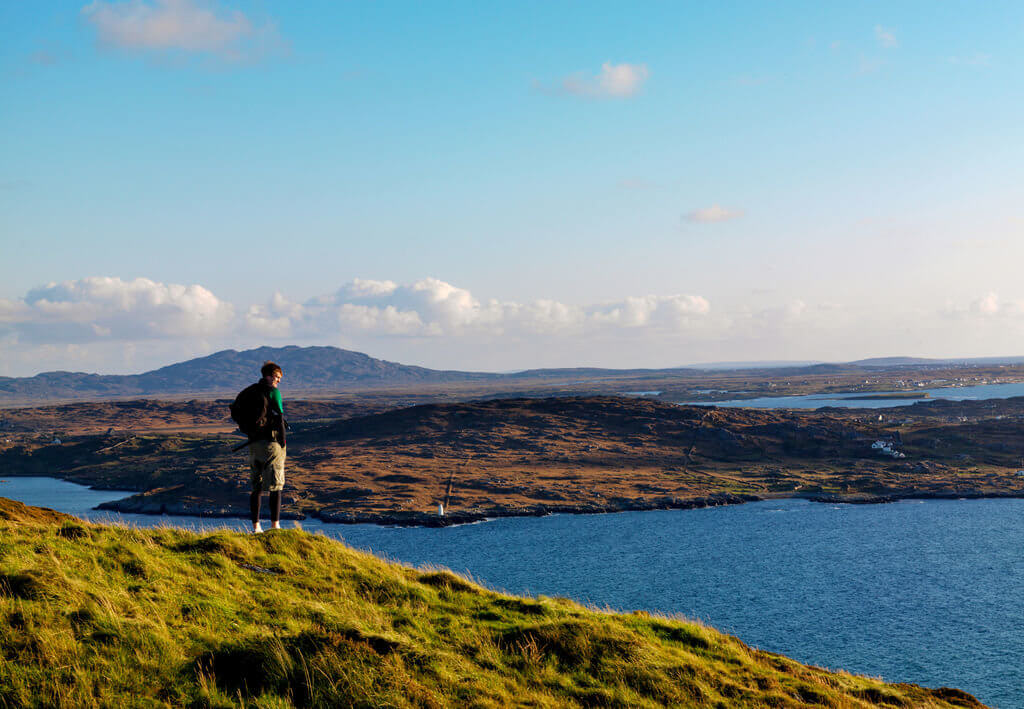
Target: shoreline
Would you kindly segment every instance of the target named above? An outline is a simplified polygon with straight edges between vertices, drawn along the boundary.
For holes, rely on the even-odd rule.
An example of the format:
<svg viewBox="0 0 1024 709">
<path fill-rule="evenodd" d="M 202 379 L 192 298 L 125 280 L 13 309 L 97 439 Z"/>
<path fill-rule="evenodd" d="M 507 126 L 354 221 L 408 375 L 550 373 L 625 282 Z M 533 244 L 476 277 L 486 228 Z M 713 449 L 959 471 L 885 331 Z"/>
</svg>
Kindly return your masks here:
<svg viewBox="0 0 1024 709">
<path fill-rule="evenodd" d="M 541 517 L 556 514 L 608 514 L 621 512 L 678 509 L 696 509 L 761 501 L 762 497 L 749 494 L 718 493 L 694 498 L 679 498 L 644 500 L 622 500 L 614 504 L 587 506 L 538 504 L 514 508 L 493 507 L 480 510 L 447 512 L 442 516 L 435 513 L 414 511 L 390 512 L 325 510 L 309 513 L 282 511 L 282 519 L 300 520 L 315 519 L 327 524 L 374 524 L 380 526 L 440 528 L 503 518 L 526 517 Z M 129 514 L 144 514 L 152 516 L 183 517 L 204 517 L 212 519 L 248 519 L 248 511 L 236 508 L 197 509 L 188 505 L 140 501 L 132 496 L 98 504 L 94 509 Z"/>
<path fill-rule="evenodd" d="M 908 488 L 875 493 L 832 493 L 821 491 L 786 491 L 754 493 L 715 493 L 692 497 L 618 497 L 601 504 L 558 504 L 538 503 L 515 506 L 498 505 L 461 511 L 449 509 L 442 517 L 434 511 L 389 510 L 329 508 L 313 511 L 289 511 L 286 506 L 282 511 L 282 519 L 297 521 L 314 519 L 326 524 L 352 525 L 361 524 L 395 527 L 441 528 L 514 517 L 540 517 L 557 514 L 611 514 L 625 512 L 698 509 L 778 499 L 800 499 L 823 504 L 887 504 L 907 500 L 936 500 L 1024 498 L 1024 491 L 981 490 L 976 488 L 928 490 Z M 186 517 L 248 520 L 248 507 L 234 503 L 212 503 L 208 505 L 148 499 L 139 491 L 89 482 L 74 476 L 29 476 L 14 474 L 6 478 L 43 477 L 74 483 L 95 490 L 106 490 L 129 493 L 126 497 L 101 503 L 91 510 L 174 518 Z"/>
<path fill-rule="evenodd" d="M 340 525 L 373 524 L 378 526 L 440 528 L 476 523 L 504 518 L 541 517 L 558 514 L 590 515 L 665 510 L 684 510 L 743 504 L 778 499 L 800 499 L 823 504 L 851 504 L 855 505 L 888 504 L 909 500 L 1024 499 L 1024 492 L 1008 492 L 969 490 L 928 491 L 906 490 L 882 494 L 868 494 L 862 493 L 842 494 L 803 492 L 752 494 L 719 493 L 693 498 L 623 500 L 616 504 L 586 506 L 538 504 L 517 508 L 492 508 L 462 512 L 447 512 L 443 516 L 428 512 L 389 512 L 324 510 L 311 513 L 282 511 L 282 520 L 316 519 L 323 523 Z M 165 503 L 127 504 L 131 497 L 99 504 L 93 509 L 128 514 L 174 517 L 203 517 L 213 519 L 248 519 L 248 513 L 242 510 L 220 508 L 200 510 L 183 505 L 169 505 Z"/>
</svg>

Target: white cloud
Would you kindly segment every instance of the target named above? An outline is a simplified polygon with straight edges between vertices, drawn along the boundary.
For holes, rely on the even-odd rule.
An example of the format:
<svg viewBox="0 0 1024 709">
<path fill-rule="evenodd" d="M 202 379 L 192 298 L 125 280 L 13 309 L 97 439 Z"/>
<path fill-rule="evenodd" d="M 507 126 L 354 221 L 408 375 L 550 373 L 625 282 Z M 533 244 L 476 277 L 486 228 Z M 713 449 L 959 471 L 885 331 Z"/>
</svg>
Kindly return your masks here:
<svg viewBox="0 0 1024 709">
<path fill-rule="evenodd" d="M 397 288 L 397 284 L 391 281 L 379 281 L 357 278 L 343 289 L 348 296 L 354 298 L 368 298 L 391 295 Z"/>
<path fill-rule="evenodd" d="M 219 333 L 231 325 L 234 312 L 232 305 L 218 299 L 213 293 L 199 285 L 162 284 L 142 277 L 129 281 L 107 277 L 92 277 L 74 281 L 53 283 L 32 290 L 20 301 L 0 300 L 0 323 L 4 324 L 2 331 L 15 333 L 29 340 L 55 343 L 115 339 L 123 340 L 206 335 Z"/>
<path fill-rule="evenodd" d="M 968 305 L 958 304 L 951 300 L 947 301 L 939 313 L 945 317 L 959 319 L 968 318 L 978 320 L 987 320 L 1004 317 L 1019 317 L 1024 316 L 1024 301 L 1004 301 L 995 291 L 991 291 L 973 300 Z"/>
<path fill-rule="evenodd" d="M 995 292 L 990 292 L 972 303 L 970 311 L 984 315 L 993 315 L 998 313 L 1000 309 L 999 297 Z"/>
<path fill-rule="evenodd" d="M 213 3 L 200 0 L 129 0 L 125 2 L 95 1 L 81 9 L 82 16 L 95 27 L 99 41 L 104 45 L 126 50 L 161 51 L 177 51 L 214 54 L 225 58 L 236 59 L 264 51 L 268 46 L 277 42 L 276 31 L 271 24 L 255 25 L 242 11 L 221 9 Z"/>
<path fill-rule="evenodd" d="M 892 29 L 884 27 L 880 25 L 876 25 L 874 29 L 874 33 L 877 40 L 882 47 L 889 48 L 897 48 L 899 43 Z"/>
<path fill-rule="evenodd" d="M 577 73 L 564 78 L 559 85 L 559 92 L 578 96 L 597 98 L 628 98 L 640 92 L 650 73 L 646 64 L 615 64 L 605 62 L 596 76 Z"/>
<path fill-rule="evenodd" d="M 639 91 L 650 74 L 646 64 L 633 65 L 625 63 L 616 65 L 605 62 L 602 67 L 598 80 L 600 91 L 605 95 L 616 97 L 622 97 L 631 96 Z"/>
<path fill-rule="evenodd" d="M 226 348 L 244 349 L 265 344 L 335 345 L 406 363 L 443 368 L 469 368 L 491 371 L 538 366 L 667 366 L 710 360 L 817 359 L 845 360 L 904 351 L 968 355 L 973 350 L 953 351 L 960 342 L 981 350 L 1012 351 L 1024 312 L 1024 304 L 984 291 L 946 307 L 943 321 L 932 304 L 891 300 L 880 306 L 858 302 L 840 304 L 773 293 L 751 294 L 720 305 L 701 295 L 681 293 L 628 295 L 609 302 L 570 303 L 548 298 L 520 301 L 492 298 L 434 277 L 407 282 L 356 279 L 325 295 L 297 302 L 278 292 L 256 306 L 231 306 L 202 286 L 166 284 L 146 279 L 86 278 L 32 289 L 25 297 L 0 301 L 0 350 L 6 354 L 0 372 L 19 375 L 55 368 L 113 372 L 141 371 Z"/>
<path fill-rule="evenodd" d="M 291 321 L 295 318 L 302 318 L 302 306 L 289 302 L 280 292 L 275 292 L 268 304 L 264 306 L 250 306 L 244 318 L 246 327 L 253 332 L 270 337 L 285 337 L 292 334 Z"/>
<path fill-rule="evenodd" d="M 366 335 L 432 337 L 485 337 L 538 334 L 569 336 L 592 330 L 651 328 L 662 330 L 681 330 L 709 313 L 710 303 L 698 295 L 653 295 L 628 297 L 619 302 L 580 306 L 544 299 L 525 304 L 494 299 L 481 300 L 467 290 L 435 278 L 426 278 L 410 284 L 357 280 L 342 287 L 332 295 L 314 298 L 298 307 L 277 294 L 267 305 L 251 307 L 246 316 L 246 325 L 252 332 L 289 337 L 295 335 L 326 337 L 337 335 Z"/>
<path fill-rule="evenodd" d="M 523 306 L 509 306 L 510 318 L 526 331 L 538 333 L 570 335 L 579 332 L 587 321 L 587 314 L 583 308 L 546 299 L 542 299 Z"/>
<path fill-rule="evenodd" d="M 741 217 L 744 215 L 743 210 L 725 208 L 717 204 L 708 207 L 694 210 L 685 215 L 685 220 L 695 223 L 713 223 L 725 221 Z"/>
<path fill-rule="evenodd" d="M 13 301 L 4 299 L 0 299 L 0 323 L 11 323 L 18 322 L 27 317 L 29 310 L 23 301 Z"/>
<path fill-rule="evenodd" d="M 439 327 L 434 323 L 427 325 L 422 321 L 419 313 L 410 310 L 402 311 L 391 305 L 375 307 L 345 303 L 337 307 L 338 322 L 342 329 L 354 329 L 388 335 L 424 335 L 442 334 Z"/>
<path fill-rule="evenodd" d="M 593 308 L 590 317 L 593 322 L 631 328 L 650 326 L 675 327 L 685 326 L 692 317 L 707 315 L 710 310 L 710 304 L 704 297 L 686 295 L 664 296 L 649 295 L 640 297 L 628 297 L 621 302 Z"/>
<path fill-rule="evenodd" d="M 93 277 L 36 287 L 20 298 L 0 301 L 0 348 L 13 355 L 10 367 L 25 372 L 48 366 L 113 372 L 136 371 L 225 348 L 242 349 L 263 344 L 333 344 L 411 363 L 424 363 L 429 354 L 439 366 L 464 366 L 471 350 L 481 369 L 504 368 L 522 361 L 565 357 L 567 351 L 579 351 L 592 361 L 615 347 L 641 349 L 653 343 L 694 343 L 716 331 L 709 299 L 697 294 L 654 294 L 627 296 L 613 302 L 577 304 L 542 298 L 526 302 L 481 297 L 467 289 L 432 277 L 405 283 L 383 280 L 355 279 L 331 293 L 298 302 L 276 292 L 263 304 L 236 307 L 199 285 L 166 284 L 143 278 Z"/>
</svg>

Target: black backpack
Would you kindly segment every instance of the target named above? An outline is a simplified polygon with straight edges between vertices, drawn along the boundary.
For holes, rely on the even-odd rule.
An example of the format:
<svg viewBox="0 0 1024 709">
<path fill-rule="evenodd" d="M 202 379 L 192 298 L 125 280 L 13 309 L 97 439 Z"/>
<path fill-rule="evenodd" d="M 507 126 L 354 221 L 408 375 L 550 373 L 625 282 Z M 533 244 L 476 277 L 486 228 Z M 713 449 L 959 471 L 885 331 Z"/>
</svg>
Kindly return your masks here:
<svg viewBox="0 0 1024 709">
<path fill-rule="evenodd" d="M 268 400 L 261 388 L 261 384 L 258 382 L 242 390 L 230 405 L 230 416 L 244 434 L 251 436 L 256 435 L 268 425 Z"/>
</svg>

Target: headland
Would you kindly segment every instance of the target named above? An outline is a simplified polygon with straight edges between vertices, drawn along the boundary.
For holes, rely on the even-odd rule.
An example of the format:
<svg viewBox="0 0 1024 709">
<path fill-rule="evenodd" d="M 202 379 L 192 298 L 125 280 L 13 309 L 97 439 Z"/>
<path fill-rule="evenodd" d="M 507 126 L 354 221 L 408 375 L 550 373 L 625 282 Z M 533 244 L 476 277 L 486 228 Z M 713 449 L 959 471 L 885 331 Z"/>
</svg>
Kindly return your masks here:
<svg viewBox="0 0 1024 709">
<path fill-rule="evenodd" d="M 836 409 L 792 411 L 683 406 L 627 397 L 553 397 L 431 404 L 375 411 L 362 403 L 290 401 L 291 431 L 285 509 L 294 517 L 313 516 L 328 522 L 441 526 L 495 517 L 705 507 L 788 495 L 833 502 L 885 502 L 897 499 L 1024 496 L 1024 477 L 1018 473 L 1024 399 L 953 402 L 938 400 L 884 410 Z M 245 517 L 248 480 L 245 452 L 230 452 L 240 439 L 232 434 L 225 401 L 164 402 L 149 400 L 5 410 L 7 428 L 0 460 L 6 475 L 50 475 L 102 488 L 136 490 L 136 495 L 107 504 L 108 509 L 155 514 Z"/>
</svg>

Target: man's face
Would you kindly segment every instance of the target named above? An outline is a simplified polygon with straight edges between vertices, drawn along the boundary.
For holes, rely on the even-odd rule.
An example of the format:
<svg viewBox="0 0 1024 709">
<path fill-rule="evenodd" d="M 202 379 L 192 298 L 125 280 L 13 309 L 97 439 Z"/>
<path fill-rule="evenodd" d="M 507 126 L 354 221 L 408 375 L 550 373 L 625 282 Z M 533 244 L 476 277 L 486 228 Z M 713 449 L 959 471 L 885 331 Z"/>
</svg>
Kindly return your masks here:
<svg viewBox="0 0 1024 709">
<path fill-rule="evenodd" d="M 281 372 L 274 372 L 263 377 L 268 386 L 272 388 L 277 388 L 282 378 Z"/>
</svg>

